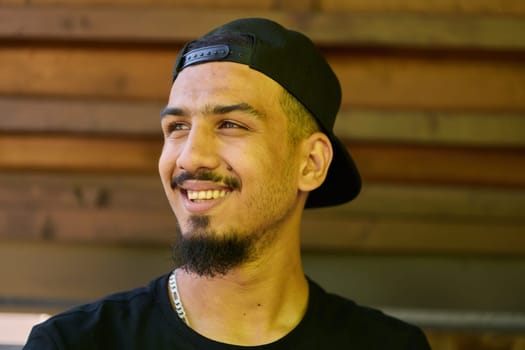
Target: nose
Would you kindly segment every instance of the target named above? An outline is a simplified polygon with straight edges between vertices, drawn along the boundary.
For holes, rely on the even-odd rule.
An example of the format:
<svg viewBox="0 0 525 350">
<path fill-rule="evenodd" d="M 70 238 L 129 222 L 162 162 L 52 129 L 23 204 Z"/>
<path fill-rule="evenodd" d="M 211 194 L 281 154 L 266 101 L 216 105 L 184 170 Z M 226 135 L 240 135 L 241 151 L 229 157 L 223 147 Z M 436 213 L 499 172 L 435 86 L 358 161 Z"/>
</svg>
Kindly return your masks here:
<svg viewBox="0 0 525 350">
<path fill-rule="evenodd" d="M 185 140 L 181 145 L 181 149 L 177 159 L 176 164 L 179 169 L 183 169 L 191 173 L 194 173 L 201 169 L 214 169 L 218 167 L 220 163 L 216 139 L 216 136 L 212 130 L 210 130 L 205 126 L 194 124 Z"/>
</svg>

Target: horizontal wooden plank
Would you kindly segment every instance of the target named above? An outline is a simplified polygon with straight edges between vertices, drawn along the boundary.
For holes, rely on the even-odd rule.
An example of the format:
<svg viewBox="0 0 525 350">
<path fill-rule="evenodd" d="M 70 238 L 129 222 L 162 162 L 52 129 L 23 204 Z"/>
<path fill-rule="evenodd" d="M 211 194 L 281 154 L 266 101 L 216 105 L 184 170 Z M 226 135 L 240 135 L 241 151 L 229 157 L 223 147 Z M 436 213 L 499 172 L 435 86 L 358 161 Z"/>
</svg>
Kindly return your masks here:
<svg viewBox="0 0 525 350">
<path fill-rule="evenodd" d="M 494 0 L 429 0 L 425 1 L 413 0 L 371 0 L 367 1 L 353 0 L 320 0 L 319 5 L 320 9 L 324 11 L 352 11 L 356 12 L 363 11 L 373 11 L 388 12 L 386 11 L 400 12 L 411 11 L 409 12 L 427 13 L 436 14 L 434 13 L 488 14 L 500 14 L 521 15 L 525 14 L 525 5 L 523 1 L 519 0 L 508 0 L 504 1 Z"/>
<path fill-rule="evenodd" d="M 397 253 L 494 254 L 525 255 L 525 190 L 517 191 L 469 188 L 368 185 L 357 200 L 344 206 L 306 211 L 303 226 L 303 246 L 306 250 L 323 251 L 330 250 L 376 253 Z M 169 244 L 175 237 L 175 220 L 156 176 L 132 176 L 40 174 L 3 174 L 0 180 L 0 237 L 12 239 L 51 240 L 66 242 L 96 242 L 138 244 Z"/>
<path fill-rule="evenodd" d="M 514 222 L 525 221 L 525 190 L 470 187 L 392 185 L 366 183 L 357 200 L 344 205 L 323 209 L 307 210 L 308 215 L 339 219 L 355 216 L 371 218 L 378 216 L 391 219 L 400 218 L 412 218 L 422 221 L 429 219 L 435 221 L 476 221 L 483 220 L 503 222 Z M 77 173 L 3 172 L 0 176 L 0 206 L 16 210 L 34 210 L 95 209 L 114 208 L 122 211 L 129 210 L 161 212 L 171 215 L 158 175 L 122 175 Z"/>
<path fill-rule="evenodd" d="M 523 59 L 488 59 L 434 54 L 429 56 L 368 55 L 358 56 L 328 56 L 343 87 L 343 106 L 377 107 L 407 109 L 458 109 L 523 111 L 525 102 L 525 64 Z"/>
<path fill-rule="evenodd" d="M 79 173 L 14 172 L 2 172 L 0 176 L 0 206 L 13 209 L 50 209 L 55 210 L 68 209 L 102 209 L 108 207 L 122 210 L 131 209 L 159 211 L 168 206 L 158 174 L 122 175 Z M 170 213 L 168 209 L 165 213 Z"/>
<path fill-rule="evenodd" d="M 521 0 L 508 0 L 504 1 L 492 0 L 434 0 L 422 2 L 417 0 L 373 0 L 369 1 L 349 0 L 320 0 L 315 3 L 315 8 L 311 0 L 276 1 L 238 0 L 32 0 L 30 5 L 65 5 L 72 6 L 99 5 L 122 6 L 168 6 L 174 8 L 188 8 L 206 10 L 212 8 L 247 9 L 295 9 L 308 10 L 315 9 L 323 11 L 350 11 L 354 12 L 373 11 L 383 12 L 388 11 L 404 12 L 409 11 L 421 13 L 429 13 L 502 14 L 525 14 L 525 6 Z M 6 4 L 27 5 L 27 0 L 4 0 Z"/>
<path fill-rule="evenodd" d="M 68 40 L 141 41 L 180 42 L 196 37 L 225 22 L 240 17 L 267 17 L 278 21 L 288 27 L 303 31 L 321 44 L 396 47 L 441 47 L 478 49 L 521 50 L 525 49 L 525 19 L 512 16 L 432 16 L 407 13 L 357 13 L 290 11 L 259 11 L 236 9 L 221 10 L 211 6 L 207 12 L 200 9 L 176 9 L 159 6 L 143 8 L 124 6 L 116 7 L 84 6 L 80 7 L 62 6 L 5 6 L 0 13 L 0 37 L 12 39 L 30 38 Z M 141 26 L 135 25 L 140 18 Z"/>
<path fill-rule="evenodd" d="M 525 222 L 475 221 L 447 221 L 426 219 L 420 220 L 409 218 L 391 219 L 377 216 L 370 218 L 362 217 L 334 218 L 310 214 L 304 218 L 302 233 L 302 246 L 307 251 L 326 251 L 401 254 L 471 254 L 521 256 L 525 256 Z M 0 228 L 3 238 L 56 241 L 61 242 L 84 242 L 114 244 L 170 244 L 175 239 L 175 220 L 166 207 L 161 213 L 150 211 L 106 209 L 20 210 L 7 210 L 2 213 L 0 221 L 6 224 Z"/>
<path fill-rule="evenodd" d="M 426 334 L 432 349 L 439 350 L 470 350 L 474 349 L 493 350 L 522 350 L 525 346 L 525 337 L 522 332 L 474 332 L 470 331 L 464 332 L 454 332 L 426 330 Z"/>
<path fill-rule="evenodd" d="M 37 95 L 65 97 L 70 96 L 101 97 L 105 98 L 110 97 L 121 99 L 151 99 L 162 100 L 167 99 L 171 82 L 171 72 L 176 53 L 176 47 L 172 50 L 144 50 L 122 49 L 56 48 L 14 48 L 0 47 L 0 74 L 6 78 L 0 84 L 0 94 L 15 95 Z"/>
<path fill-rule="evenodd" d="M 395 316 L 410 323 L 421 325 L 423 329 L 431 329 L 435 331 L 440 330 L 444 332 L 455 329 L 459 332 L 481 332 L 490 330 L 494 332 L 501 331 L 511 334 L 519 334 L 525 332 L 525 313 L 517 312 L 487 312 L 471 311 L 431 310 L 395 309 L 386 308 L 384 312 Z"/>
<path fill-rule="evenodd" d="M 341 138 L 361 142 L 365 141 L 382 142 L 402 142 L 416 144 L 481 146 L 525 147 L 525 113 L 468 112 L 359 109 L 347 108 L 340 112 L 334 130 Z M 40 98 L 0 97 L 0 108 L 2 115 L 0 122 L 0 130 L 11 132 L 66 132 L 100 134 L 149 135 L 160 135 L 159 113 L 164 103 L 109 100 L 52 99 Z"/>
<path fill-rule="evenodd" d="M 343 53 L 329 53 L 328 57 L 341 81 L 343 89 L 343 103 L 344 107 L 450 110 L 487 110 L 521 112 L 525 111 L 525 61 L 516 57 L 492 59 L 452 56 L 429 55 L 417 56 L 361 54 L 347 55 Z M 45 96 L 60 98 L 111 98 L 125 100 L 130 99 L 165 102 L 169 91 L 172 65 L 176 54 L 175 49 L 104 48 L 58 47 L 30 48 L 16 47 L 0 47 L 0 95 Z"/>
<path fill-rule="evenodd" d="M 432 147 L 415 147 L 408 145 L 351 145 L 349 148 L 361 172 L 365 182 L 397 182 L 410 182 L 414 184 L 421 184 L 425 183 L 488 186 L 522 186 L 525 173 L 525 153 L 520 149 L 501 150 L 493 149 L 479 149 Z"/>
<path fill-rule="evenodd" d="M 492 146 L 525 147 L 525 113 L 509 113 L 432 111 L 388 110 L 358 109 L 348 108 L 341 112 L 336 121 L 335 132 L 344 139 L 359 141 L 398 142 L 443 145 Z"/>
<path fill-rule="evenodd" d="M 346 219 L 334 219 L 322 217 L 308 218 L 303 223 L 302 245 L 305 249 L 322 251 L 327 250 L 375 253 L 448 254 L 482 254 L 525 255 L 525 238 L 523 232 L 525 232 L 525 223 L 502 223 L 438 221 L 426 220 L 421 221 L 413 220 L 395 220 L 379 218 L 363 219 L 358 218 Z M 494 235 L 501 235 L 500 240 Z"/>
<path fill-rule="evenodd" d="M 0 96 L 0 108 L 3 112 L 0 121 L 0 130 L 11 132 L 40 132 L 44 133 L 65 132 L 99 134 L 112 134 L 154 136 L 161 135 L 160 120 L 160 112 L 166 103 L 160 103 L 145 101 L 92 100 L 20 97 Z"/>
<path fill-rule="evenodd" d="M 0 297 L 36 298 L 60 300 L 64 303 L 73 303 L 86 302 L 120 290 L 136 287 L 147 283 L 152 279 L 170 270 L 172 266 L 170 246 L 149 246 L 145 245 L 132 247 L 127 246 L 92 244 L 72 244 L 41 242 L 13 242 L 4 240 L 0 246 L 2 265 L 0 271 L 5 281 L 11 281 L 0 285 Z M 15 263 L 18 269 L 12 268 Z M 17 269 L 20 276 L 16 277 Z M 27 288 L 30 284 L 34 287 Z"/>
<path fill-rule="evenodd" d="M 145 172 L 152 173 L 156 171 L 158 158 L 162 145 L 161 137 L 155 139 L 147 138 L 136 138 L 128 139 L 112 137 L 94 138 L 87 136 L 64 136 L 58 135 L 54 136 L 26 135 L 3 135 L 0 139 L 0 168 L 7 169 L 47 170 L 70 171 L 121 172 Z"/>
<path fill-rule="evenodd" d="M 360 170 L 365 182 L 402 182 L 470 185 L 523 187 L 525 183 L 525 152 L 519 149 L 504 149 L 425 147 L 389 144 L 351 144 L 349 148 Z M 93 137 L 77 135 L 56 135 L 4 134 L 0 139 L 0 169 L 11 170 L 93 171 L 98 172 L 121 173 L 125 172 L 140 173 L 155 173 L 162 146 L 162 137 L 150 138 L 139 138 Z"/>
<path fill-rule="evenodd" d="M 137 8 L 152 7 L 161 7 L 189 9 L 204 9 L 215 8 L 219 9 L 223 8 L 228 9 L 249 9 L 253 10 L 274 8 L 280 6 L 274 2 L 276 1 L 264 0 L 177 0 L 32 0 L 30 5 L 39 6 L 52 6 L 61 5 L 82 7 L 87 5 L 106 6 L 139 7 Z M 27 6 L 29 4 L 24 0 L 3 0 L 3 3 L 11 5 L 23 5 Z M 293 0 L 297 3 L 308 1 L 306 0 Z M 281 6 L 287 6 L 287 3 Z"/>
<path fill-rule="evenodd" d="M 446 222 L 492 221 L 504 223 L 520 222 L 525 220 L 525 191 L 515 189 L 500 189 L 463 186 L 417 186 L 412 184 L 400 185 L 392 185 L 365 183 L 359 197 L 350 203 L 330 208 L 312 210 L 312 217 L 321 217 L 338 219 L 354 217 L 365 217 L 371 219 L 375 217 L 381 217 L 393 220 L 407 218 L 411 218 L 421 221 L 428 220 Z"/>
<path fill-rule="evenodd" d="M 153 245 L 164 244 L 168 245 L 174 241 L 175 237 L 176 221 L 170 210 L 168 204 L 159 211 L 148 210 L 97 208 L 59 209 L 7 210 L 0 214 L 6 224 L 0 231 L 5 233 L 1 235 L 11 239 L 21 239 L 42 240 L 64 242 L 118 243 L 127 244 L 148 244 Z"/>
<path fill-rule="evenodd" d="M 523 314 L 525 307 L 522 296 L 525 290 L 525 283 L 521 277 L 525 269 L 525 260 L 521 258 L 446 256 L 412 256 L 349 254 L 322 254 L 304 252 L 303 259 L 305 270 L 309 277 L 318 282 L 327 289 L 371 306 L 395 308 L 435 310 L 438 316 L 445 311 L 461 313 L 477 311 L 485 315 L 498 312 Z M 146 284 L 151 279 L 172 269 L 170 246 L 134 246 L 75 243 L 24 242 L 2 241 L 0 245 L 0 274 L 7 283 L 0 284 L 0 303 L 8 303 L 12 300 L 15 307 L 32 306 L 32 312 L 38 307 L 54 305 L 65 307 L 68 303 L 88 301 L 113 292 Z M 437 317 L 440 329 L 444 329 L 442 321 Z"/>
</svg>

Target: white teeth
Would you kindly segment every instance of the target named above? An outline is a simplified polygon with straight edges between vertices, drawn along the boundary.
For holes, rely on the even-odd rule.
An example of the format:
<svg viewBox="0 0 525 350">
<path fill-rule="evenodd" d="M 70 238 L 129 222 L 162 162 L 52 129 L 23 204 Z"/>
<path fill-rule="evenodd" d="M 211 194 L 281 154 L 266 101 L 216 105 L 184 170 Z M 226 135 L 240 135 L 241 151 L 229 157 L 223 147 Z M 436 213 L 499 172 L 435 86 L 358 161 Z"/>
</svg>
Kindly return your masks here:
<svg viewBox="0 0 525 350">
<path fill-rule="evenodd" d="M 194 191 L 188 190 L 187 193 L 189 199 L 192 200 L 201 200 L 212 199 L 216 199 L 224 197 L 227 193 L 229 193 L 224 190 L 212 190 L 198 191 Z"/>
</svg>

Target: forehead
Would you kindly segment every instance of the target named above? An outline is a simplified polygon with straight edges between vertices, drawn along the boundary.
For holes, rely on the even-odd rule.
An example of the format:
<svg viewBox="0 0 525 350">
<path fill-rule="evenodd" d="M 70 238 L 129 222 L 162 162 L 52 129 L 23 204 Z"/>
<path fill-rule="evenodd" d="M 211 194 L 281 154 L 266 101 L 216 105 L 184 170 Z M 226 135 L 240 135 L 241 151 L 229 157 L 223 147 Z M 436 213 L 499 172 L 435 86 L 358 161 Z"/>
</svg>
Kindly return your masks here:
<svg viewBox="0 0 525 350">
<path fill-rule="evenodd" d="M 250 68 L 246 65 L 229 62 L 211 62 L 185 68 L 178 76 L 172 86 L 169 99 L 168 106 L 175 106 L 187 108 L 213 104 L 226 104 L 247 103 L 268 112 L 277 106 L 282 88 L 279 84 L 263 74 Z"/>
</svg>

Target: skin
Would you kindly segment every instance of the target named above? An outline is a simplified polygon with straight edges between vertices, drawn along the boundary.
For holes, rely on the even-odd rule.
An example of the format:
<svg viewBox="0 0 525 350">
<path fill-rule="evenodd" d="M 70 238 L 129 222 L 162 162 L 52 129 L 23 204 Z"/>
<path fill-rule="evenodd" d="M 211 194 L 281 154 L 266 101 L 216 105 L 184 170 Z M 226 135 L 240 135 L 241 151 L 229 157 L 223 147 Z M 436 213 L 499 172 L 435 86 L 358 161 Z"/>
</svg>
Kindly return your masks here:
<svg viewBox="0 0 525 350">
<path fill-rule="evenodd" d="M 308 286 L 303 271 L 300 254 L 300 226 L 302 213 L 308 192 L 318 187 L 324 181 L 332 155 L 331 143 L 323 133 L 316 133 L 293 147 L 287 140 L 287 119 L 278 102 L 281 87 L 268 77 L 244 65 L 228 62 L 212 62 L 186 68 L 178 76 L 172 87 L 168 103 L 161 122 L 165 140 L 159 163 L 159 173 L 169 202 L 184 235 L 204 234 L 204 230 L 195 227 L 191 218 L 197 216 L 208 217 L 207 234 L 221 235 L 225 234 L 256 235 L 256 248 L 252 259 L 222 275 L 212 277 L 200 276 L 182 269 L 178 271 L 177 278 L 181 297 L 192 328 L 204 336 L 222 342 L 240 345 L 259 345 L 277 340 L 293 329 L 301 320 L 306 310 L 308 295 Z M 203 170 L 233 179 L 240 185 L 232 187 L 229 182 L 218 182 L 207 180 L 188 180 L 172 188 L 172 179 L 184 172 L 196 173 Z M 189 191 L 225 191 L 226 195 L 216 199 L 192 201 L 188 198 Z"/>
</svg>

